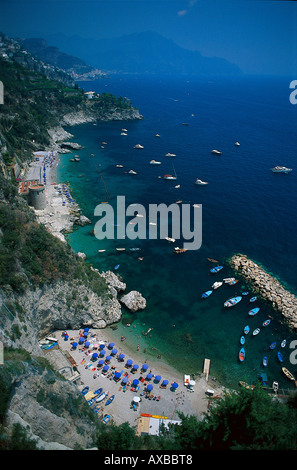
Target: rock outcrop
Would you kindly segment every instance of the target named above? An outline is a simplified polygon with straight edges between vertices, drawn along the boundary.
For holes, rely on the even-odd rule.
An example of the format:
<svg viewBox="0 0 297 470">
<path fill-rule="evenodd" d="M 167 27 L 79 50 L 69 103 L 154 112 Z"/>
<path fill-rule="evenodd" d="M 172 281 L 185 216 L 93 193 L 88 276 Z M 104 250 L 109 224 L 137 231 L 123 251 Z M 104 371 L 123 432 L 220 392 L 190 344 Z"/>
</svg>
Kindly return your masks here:
<svg viewBox="0 0 297 470">
<path fill-rule="evenodd" d="M 146 306 L 146 299 L 137 291 L 130 291 L 129 293 L 125 295 L 120 298 L 120 302 L 124 304 L 127 308 L 133 312 L 144 309 Z"/>
<path fill-rule="evenodd" d="M 241 275 L 249 282 L 252 284 L 254 290 L 259 293 L 261 297 L 270 302 L 275 310 L 279 311 L 284 316 L 291 327 L 297 329 L 297 297 L 285 289 L 277 279 L 268 273 L 256 263 L 248 258 L 246 255 L 238 254 L 233 256 L 230 261 L 230 265 Z"/>
</svg>

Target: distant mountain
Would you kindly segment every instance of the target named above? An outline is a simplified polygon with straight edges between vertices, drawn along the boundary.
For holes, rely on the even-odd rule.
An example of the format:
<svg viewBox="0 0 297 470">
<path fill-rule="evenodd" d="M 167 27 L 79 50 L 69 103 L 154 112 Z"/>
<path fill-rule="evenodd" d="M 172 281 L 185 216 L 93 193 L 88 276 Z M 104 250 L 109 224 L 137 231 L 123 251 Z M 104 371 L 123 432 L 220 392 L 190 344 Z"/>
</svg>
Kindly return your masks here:
<svg viewBox="0 0 297 470">
<path fill-rule="evenodd" d="M 238 66 L 224 59 L 215 57 L 203 57 L 200 52 L 188 50 L 179 46 L 170 40 L 157 33 L 151 32 L 143 32 L 123 36 L 118 38 L 99 40 L 85 39 L 75 36 L 68 38 L 63 35 L 57 35 L 47 38 L 48 42 L 54 43 L 69 53 L 75 53 L 88 63 L 103 70 L 110 72 L 137 73 L 150 73 L 187 74 L 201 74 L 205 75 L 220 74 L 236 75 L 242 73 Z"/>
</svg>

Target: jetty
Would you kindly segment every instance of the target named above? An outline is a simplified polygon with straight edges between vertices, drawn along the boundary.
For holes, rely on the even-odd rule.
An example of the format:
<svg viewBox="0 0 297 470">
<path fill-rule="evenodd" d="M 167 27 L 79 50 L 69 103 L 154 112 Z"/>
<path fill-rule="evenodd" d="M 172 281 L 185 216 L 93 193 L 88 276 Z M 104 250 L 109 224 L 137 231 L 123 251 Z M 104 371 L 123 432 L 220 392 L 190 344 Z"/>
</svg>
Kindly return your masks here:
<svg viewBox="0 0 297 470">
<path fill-rule="evenodd" d="M 207 382 L 208 382 L 210 367 L 210 359 L 206 358 L 205 357 L 204 362 L 203 374 L 205 374 L 206 383 Z"/>
<path fill-rule="evenodd" d="M 283 315 L 291 328 L 297 329 L 297 297 L 283 287 L 281 283 L 264 269 L 245 255 L 241 254 L 237 254 L 232 256 L 229 262 L 231 267 L 248 282 L 252 285 L 253 290 L 259 294 L 264 299 L 271 303 L 272 307 Z"/>
</svg>

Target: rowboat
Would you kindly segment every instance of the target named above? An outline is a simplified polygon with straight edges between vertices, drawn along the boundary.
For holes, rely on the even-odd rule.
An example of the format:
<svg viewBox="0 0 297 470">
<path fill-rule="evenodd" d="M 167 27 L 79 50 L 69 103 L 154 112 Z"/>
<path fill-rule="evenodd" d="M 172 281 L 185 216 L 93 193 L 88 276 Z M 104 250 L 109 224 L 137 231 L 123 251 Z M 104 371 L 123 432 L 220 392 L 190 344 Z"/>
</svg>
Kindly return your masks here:
<svg viewBox="0 0 297 470">
<path fill-rule="evenodd" d="M 179 253 L 183 253 L 187 251 L 187 249 L 183 249 L 178 247 L 175 247 L 173 252 L 179 254 Z"/>
<path fill-rule="evenodd" d="M 268 364 L 268 360 L 267 356 L 264 356 L 262 362 L 264 367 L 265 365 L 265 368 Z"/>
<path fill-rule="evenodd" d="M 211 274 L 212 273 L 216 273 L 220 271 L 223 267 L 224 266 L 217 266 L 215 267 L 210 269 Z"/>
<path fill-rule="evenodd" d="M 213 291 L 211 290 L 204 292 L 201 297 L 204 298 L 206 298 L 210 296 Z"/>
<path fill-rule="evenodd" d="M 120 266 L 120 264 L 117 264 L 114 268 L 116 271 Z"/>
<path fill-rule="evenodd" d="M 231 282 L 235 280 L 235 278 L 224 278 L 223 280 L 224 282 L 229 284 Z"/>
<path fill-rule="evenodd" d="M 286 345 L 286 340 L 283 340 L 281 343 L 281 347 L 284 348 Z"/>
<path fill-rule="evenodd" d="M 109 405 L 114 400 L 115 396 L 116 395 L 113 395 L 106 401 L 105 406 Z"/>
<path fill-rule="evenodd" d="M 253 297 L 248 301 L 253 302 L 258 299 L 257 298 L 256 296 L 254 297 Z"/>
<path fill-rule="evenodd" d="M 243 348 L 241 348 L 239 354 L 239 359 L 241 362 L 244 361 L 245 357 L 245 349 Z"/>
<path fill-rule="evenodd" d="M 244 334 L 248 334 L 250 330 L 249 326 L 247 326 L 249 325 L 245 326 L 244 330 Z"/>
<path fill-rule="evenodd" d="M 231 281 L 230 280 L 229 285 L 233 285 L 237 284 L 238 280 L 236 279 L 235 279 Z"/>
<path fill-rule="evenodd" d="M 271 350 L 275 348 L 276 346 L 276 342 L 272 342 L 274 343 L 271 343 L 269 347 Z"/>
<path fill-rule="evenodd" d="M 228 300 L 224 303 L 225 308 L 226 307 L 231 307 L 235 305 L 239 302 L 241 301 L 242 297 L 240 296 L 232 298 Z"/>
<path fill-rule="evenodd" d="M 89 387 L 87 386 L 81 391 L 82 395 L 86 395 L 89 390 Z"/>
<path fill-rule="evenodd" d="M 277 355 L 280 362 L 283 362 L 284 359 L 282 354 L 279 352 L 278 351 Z"/>
<path fill-rule="evenodd" d="M 265 321 L 261 324 L 265 327 L 268 326 L 270 324 L 270 320 L 269 319 Z"/>
<path fill-rule="evenodd" d="M 241 344 L 243 345 L 245 342 L 245 337 L 243 336 L 241 336 L 240 341 Z"/>
<path fill-rule="evenodd" d="M 251 390 L 252 390 L 256 387 L 254 385 L 250 385 L 243 381 L 240 381 L 239 384 L 240 385 L 245 388 Z"/>
<path fill-rule="evenodd" d="M 242 292 L 241 296 L 242 295 L 245 296 L 249 294 L 249 292 Z"/>
<path fill-rule="evenodd" d="M 289 370 L 284 367 L 282 367 L 282 370 L 284 374 L 285 374 L 287 378 L 293 381 L 295 381 L 295 379 L 293 375 Z"/>
<path fill-rule="evenodd" d="M 100 402 L 105 399 L 108 395 L 108 392 L 104 392 L 102 393 L 96 398 L 96 402 Z"/>
<path fill-rule="evenodd" d="M 260 309 L 261 308 L 253 308 L 255 309 L 251 309 L 248 313 L 251 317 L 252 316 L 258 313 Z"/>
<path fill-rule="evenodd" d="M 256 328 L 253 332 L 253 334 L 254 336 L 258 334 L 259 334 L 260 330 L 260 328 Z"/>
<path fill-rule="evenodd" d="M 223 283 L 224 282 L 215 282 L 212 286 L 213 289 L 216 289 L 220 287 Z"/>
<path fill-rule="evenodd" d="M 97 389 L 94 393 L 96 395 L 100 395 L 101 394 L 103 389 L 101 388 Z"/>
</svg>

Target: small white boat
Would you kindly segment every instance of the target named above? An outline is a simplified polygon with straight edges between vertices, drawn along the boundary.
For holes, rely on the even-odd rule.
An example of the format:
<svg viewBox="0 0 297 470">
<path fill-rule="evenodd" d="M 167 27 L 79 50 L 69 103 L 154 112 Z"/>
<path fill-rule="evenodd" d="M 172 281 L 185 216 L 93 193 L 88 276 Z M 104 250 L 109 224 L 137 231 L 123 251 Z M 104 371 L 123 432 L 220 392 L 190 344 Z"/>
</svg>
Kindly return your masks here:
<svg viewBox="0 0 297 470">
<path fill-rule="evenodd" d="M 136 175 L 137 173 L 137 172 L 131 169 L 131 170 L 127 173 Z"/>
<path fill-rule="evenodd" d="M 156 226 L 157 224 L 158 223 L 150 222 L 149 221 L 149 225 L 153 225 Z"/>
<path fill-rule="evenodd" d="M 152 160 L 150 162 L 151 165 L 159 165 L 162 163 L 160 161 Z"/>
<path fill-rule="evenodd" d="M 133 147 L 136 149 L 142 149 L 145 147 L 140 144 L 137 144 Z"/>
<path fill-rule="evenodd" d="M 240 146 L 240 144 L 237 140 L 237 142 L 235 142 L 235 146 Z"/>
<path fill-rule="evenodd" d="M 164 156 L 169 157 L 176 157 L 176 154 L 170 153 L 168 153 Z"/>
<path fill-rule="evenodd" d="M 180 188 L 180 185 L 177 185 L 173 188 L 177 189 Z"/>
<path fill-rule="evenodd" d="M 101 249 L 97 251 L 99 252 L 97 253 L 105 252 L 107 250 L 103 249 Z"/>
<path fill-rule="evenodd" d="M 164 179 L 169 180 L 175 180 L 178 178 L 176 176 L 170 175 L 164 175 Z"/>
<path fill-rule="evenodd" d="M 196 179 L 195 184 L 200 185 L 206 185 L 209 183 L 204 181 L 203 181 L 197 178 L 197 181 Z"/>
<path fill-rule="evenodd" d="M 128 134 L 124 132 L 121 132 L 120 136 L 121 135 L 127 136 Z"/>
<path fill-rule="evenodd" d="M 124 251 L 127 249 L 125 248 L 116 248 L 117 251 Z"/>
<path fill-rule="evenodd" d="M 272 172 L 281 173 L 288 173 L 292 171 L 293 170 L 284 166 L 276 166 L 270 170 L 274 171 Z"/>
<path fill-rule="evenodd" d="M 235 278 L 224 278 L 223 280 L 224 282 L 229 284 L 231 282 L 235 281 Z"/>
<path fill-rule="evenodd" d="M 256 328 L 253 332 L 253 336 L 254 336 L 258 334 L 259 334 L 260 330 L 260 328 Z"/>
<path fill-rule="evenodd" d="M 201 206 L 201 204 L 193 204 L 192 206 L 195 208 L 200 208 Z"/>
<path fill-rule="evenodd" d="M 173 239 L 175 238 L 165 237 L 165 241 L 166 240 L 169 242 L 173 242 L 173 243 L 177 240 Z"/>
<path fill-rule="evenodd" d="M 214 149 L 210 152 L 213 154 L 217 155 L 221 155 L 222 152 L 218 150 Z"/>
<path fill-rule="evenodd" d="M 220 281 L 217 282 L 215 282 L 212 286 L 213 289 L 217 289 L 218 288 L 224 283 Z"/>
<path fill-rule="evenodd" d="M 124 128 L 122 128 L 123 133 L 124 132 L 128 132 L 128 130 Z"/>
<path fill-rule="evenodd" d="M 160 135 L 158 134 L 156 134 L 156 137 L 160 137 Z"/>
<path fill-rule="evenodd" d="M 117 164 L 116 167 L 119 168 L 123 168 L 123 165 L 119 164 Z"/>
</svg>

